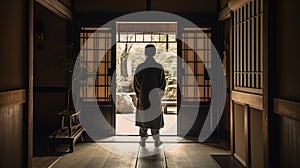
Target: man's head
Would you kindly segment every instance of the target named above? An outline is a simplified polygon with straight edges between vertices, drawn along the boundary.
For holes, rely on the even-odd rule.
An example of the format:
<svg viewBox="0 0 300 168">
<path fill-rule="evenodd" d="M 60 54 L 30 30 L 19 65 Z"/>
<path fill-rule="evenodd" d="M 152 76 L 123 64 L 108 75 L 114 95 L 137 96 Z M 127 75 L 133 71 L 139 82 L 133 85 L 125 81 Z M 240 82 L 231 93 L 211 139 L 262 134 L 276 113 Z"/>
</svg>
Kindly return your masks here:
<svg viewBox="0 0 300 168">
<path fill-rule="evenodd" d="M 149 44 L 147 45 L 146 45 L 145 49 L 145 53 L 146 57 L 151 57 L 155 56 L 156 52 L 156 49 L 154 45 L 153 44 Z"/>
</svg>

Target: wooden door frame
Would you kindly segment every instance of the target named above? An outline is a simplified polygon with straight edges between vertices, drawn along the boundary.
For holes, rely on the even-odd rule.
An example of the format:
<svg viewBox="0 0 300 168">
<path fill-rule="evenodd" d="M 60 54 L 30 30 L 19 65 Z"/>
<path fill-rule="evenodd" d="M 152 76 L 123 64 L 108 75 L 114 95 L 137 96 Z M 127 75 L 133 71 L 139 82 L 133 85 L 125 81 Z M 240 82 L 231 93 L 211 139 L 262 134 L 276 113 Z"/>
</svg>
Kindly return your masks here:
<svg viewBox="0 0 300 168">
<path fill-rule="evenodd" d="M 264 74 L 263 79 L 263 151 L 264 167 L 269 167 L 270 165 L 269 148 L 270 150 L 269 144 L 270 146 L 269 139 L 269 129 L 270 131 L 269 125 L 269 121 L 270 117 L 269 113 L 273 106 L 273 101 L 272 103 L 273 98 L 271 94 L 270 93 L 272 92 L 269 87 L 270 87 L 271 81 L 270 83 L 271 75 L 268 74 L 273 70 L 269 70 L 270 64 L 269 60 L 271 60 L 269 57 L 269 9 L 269 0 L 263 0 L 263 50 L 264 48 L 263 55 L 263 70 Z"/>
<path fill-rule="evenodd" d="M 238 8 L 252 0 L 233 0 L 229 2 L 227 7 L 219 13 L 220 22 L 226 19 L 230 19 L 230 145 L 231 155 L 234 155 L 235 147 L 234 149 L 235 144 L 234 137 L 235 137 L 234 128 L 234 122 L 233 103 L 234 97 L 239 96 L 239 99 L 244 99 L 244 102 L 249 104 L 248 98 L 252 97 L 252 100 L 256 101 L 255 106 L 259 106 L 262 110 L 263 134 L 263 163 L 264 167 L 269 167 L 270 163 L 270 147 L 269 149 L 270 141 L 269 143 L 270 138 L 269 129 L 270 131 L 269 122 L 270 117 L 269 112 L 272 108 L 273 105 L 272 100 L 272 86 L 270 89 L 270 82 L 271 78 L 270 71 L 271 65 L 269 60 L 271 60 L 269 57 L 270 48 L 269 43 L 269 22 L 270 24 L 269 15 L 270 10 L 269 7 L 270 3 L 269 0 L 263 0 L 263 48 L 264 50 L 262 55 L 263 57 L 263 86 L 262 97 L 258 97 L 254 98 L 254 97 L 250 95 L 232 94 L 233 92 L 233 58 L 234 45 L 233 36 L 233 10 Z M 247 129 L 245 134 L 247 143 L 249 139 L 248 129 Z M 249 106 L 246 105 L 245 112 L 247 115 L 249 112 Z M 246 161 L 248 162 L 249 156 L 246 156 Z M 232 10 L 228 12 L 228 6 Z M 245 115 L 245 117 L 248 122 L 248 116 Z M 245 123 L 245 129 L 248 124 L 250 123 Z M 246 148 L 246 153 L 249 152 Z M 248 166 L 249 166 L 247 162 L 246 164 Z"/>
<path fill-rule="evenodd" d="M 25 135 L 24 142 L 24 149 L 23 147 L 24 153 L 24 163 L 25 161 L 27 167 L 30 168 L 32 167 L 33 149 L 33 89 L 34 61 L 34 0 L 28 0 L 28 79 L 27 100 L 27 110 L 27 114 L 24 115 L 24 125 L 26 125 L 24 131 L 24 133 L 26 129 L 27 134 L 27 138 Z"/>
<path fill-rule="evenodd" d="M 26 97 L 27 99 L 27 103 L 25 107 L 27 112 L 24 116 L 24 132 L 24 136 L 23 155 L 24 163 L 27 167 L 32 168 L 33 150 L 33 120 L 34 122 L 33 116 L 33 112 L 34 108 L 33 107 L 34 101 L 33 97 L 34 97 L 33 93 L 34 87 L 34 19 L 35 13 L 34 9 L 35 3 L 39 3 L 46 8 L 63 19 L 68 21 L 72 20 L 72 14 L 71 10 L 67 8 L 67 7 L 57 0 L 27 0 L 27 9 L 28 37 L 27 35 L 28 41 L 28 68 L 27 81 L 28 79 L 27 93 Z"/>
</svg>

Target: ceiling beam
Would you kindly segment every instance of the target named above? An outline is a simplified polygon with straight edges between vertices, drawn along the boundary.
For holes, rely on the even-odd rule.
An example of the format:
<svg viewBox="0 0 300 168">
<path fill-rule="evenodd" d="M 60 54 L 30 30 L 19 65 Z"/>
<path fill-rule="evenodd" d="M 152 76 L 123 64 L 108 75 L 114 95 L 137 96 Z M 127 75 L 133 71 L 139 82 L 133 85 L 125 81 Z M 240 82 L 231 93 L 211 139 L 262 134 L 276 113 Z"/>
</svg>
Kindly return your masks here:
<svg viewBox="0 0 300 168">
<path fill-rule="evenodd" d="M 72 20 L 72 14 L 71 10 L 64 5 L 60 2 L 57 0 L 34 0 L 51 11 L 60 17 L 67 20 Z"/>
<path fill-rule="evenodd" d="M 224 9 L 219 12 L 218 20 L 221 21 L 223 21 L 230 18 L 231 16 L 230 10 L 228 6 L 227 5 Z"/>
</svg>

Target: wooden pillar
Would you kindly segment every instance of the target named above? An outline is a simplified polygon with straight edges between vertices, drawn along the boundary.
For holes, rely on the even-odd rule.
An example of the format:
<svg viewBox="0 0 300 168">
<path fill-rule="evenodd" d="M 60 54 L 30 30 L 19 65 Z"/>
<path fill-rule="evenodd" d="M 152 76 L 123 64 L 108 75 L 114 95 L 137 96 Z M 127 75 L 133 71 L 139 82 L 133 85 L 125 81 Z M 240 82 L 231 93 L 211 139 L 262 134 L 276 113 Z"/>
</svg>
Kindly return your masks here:
<svg viewBox="0 0 300 168">
<path fill-rule="evenodd" d="M 24 152 L 24 156 L 27 156 L 27 167 L 30 168 L 32 167 L 33 149 L 33 80 L 34 60 L 34 0 L 28 0 L 28 29 L 29 33 L 28 38 L 28 66 L 28 82 L 27 101 L 28 99 L 27 108 L 27 114 L 24 115 L 24 119 L 26 118 L 25 122 L 27 125 L 27 137 L 25 133 L 25 137 L 27 140 L 27 144 L 25 148 L 27 148 L 28 149 Z"/>
<path fill-rule="evenodd" d="M 229 63 L 230 69 L 230 87 L 229 85 L 230 93 L 230 143 L 231 155 L 234 155 L 234 121 L 233 104 L 232 97 L 232 93 L 231 95 L 233 88 L 233 54 L 234 48 L 233 33 L 233 17 L 231 17 L 230 20 L 230 56 L 229 54 L 230 60 L 230 65 Z M 234 16 L 232 11 L 230 11 L 231 16 Z"/>
<path fill-rule="evenodd" d="M 270 61 L 269 57 L 269 44 L 268 46 L 269 40 L 269 19 L 268 21 L 269 15 L 269 1 L 267 0 L 261 0 L 261 2 L 260 2 L 263 7 L 263 22 L 262 20 L 263 28 L 263 35 L 262 33 L 263 39 L 263 54 L 262 52 L 263 60 L 263 110 L 263 151 L 264 167 L 269 167 L 269 110 L 272 109 L 272 99 L 273 99 L 269 92 L 269 59 Z"/>
</svg>

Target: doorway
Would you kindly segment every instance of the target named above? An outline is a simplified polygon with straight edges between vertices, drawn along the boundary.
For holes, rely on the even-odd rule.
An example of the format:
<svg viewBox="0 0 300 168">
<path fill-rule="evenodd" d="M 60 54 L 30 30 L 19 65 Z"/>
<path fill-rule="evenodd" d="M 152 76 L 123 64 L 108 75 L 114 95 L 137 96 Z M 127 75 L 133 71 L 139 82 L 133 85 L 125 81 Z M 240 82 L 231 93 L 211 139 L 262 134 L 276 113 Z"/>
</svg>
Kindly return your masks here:
<svg viewBox="0 0 300 168">
<path fill-rule="evenodd" d="M 138 127 L 135 126 L 135 94 L 133 90 L 133 76 L 137 65 L 143 61 L 144 57 L 144 48 L 146 44 L 154 44 L 158 50 L 156 58 L 158 57 L 167 59 L 158 60 L 165 68 L 171 68 L 168 71 L 168 86 L 165 93 L 172 94 L 162 99 L 169 105 L 165 108 L 165 126 L 161 131 L 162 135 L 198 136 L 201 129 L 206 118 L 212 118 L 215 116 L 208 116 L 208 112 L 211 98 L 211 85 L 209 76 L 206 69 L 211 67 L 212 44 L 210 40 L 212 36 L 212 29 L 208 26 L 196 28 L 190 27 L 179 27 L 176 22 L 116 22 L 116 28 L 110 25 L 106 27 L 81 27 L 80 40 L 80 44 L 86 46 L 81 49 L 82 58 L 81 61 L 82 66 L 87 68 L 98 67 L 97 76 L 95 80 L 90 74 L 87 74 L 88 79 L 83 81 L 82 85 L 89 85 L 91 81 L 96 80 L 96 87 L 80 88 L 80 98 L 88 104 L 92 97 L 96 96 L 98 105 L 106 121 L 102 121 L 94 120 L 95 124 L 109 123 L 109 125 L 101 125 L 98 129 L 110 135 L 138 135 Z M 188 111 L 194 110 L 190 103 L 200 103 L 199 114 L 196 119 L 189 115 Z M 193 74 L 187 74 L 186 71 L 182 71 L 183 65 L 177 62 L 177 54 L 185 63 L 192 70 Z M 129 100 L 128 106 L 124 107 L 119 107 L 120 99 Z M 194 76 L 197 81 L 197 85 L 191 84 L 189 79 Z M 178 118 L 177 101 L 180 102 L 180 108 L 182 112 Z M 187 123 L 196 120 L 192 128 L 187 129 Z M 112 87 L 112 78 L 119 76 L 116 80 L 116 87 Z M 113 102 L 113 96 L 119 97 L 117 102 Z M 182 88 L 177 88 L 177 81 Z M 113 41 L 116 41 L 116 45 L 112 45 Z M 112 72 L 116 72 L 118 74 L 114 76 Z M 116 89 L 115 95 L 111 93 Z M 169 123 L 169 117 L 173 118 Z M 101 54 L 105 56 L 100 59 Z M 169 62 L 169 66 L 164 64 Z M 215 128 L 208 128 L 212 130 Z"/>
<path fill-rule="evenodd" d="M 165 93 L 162 99 L 162 111 L 164 114 L 165 127 L 160 130 L 160 135 L 177 135 L 177 52 L 176 29 L 177 25 L 176 22 L 167 23 L 163 22 L 159 23 L 145 22 L 141 23 L 139 22 L 117 22 L 117 26 L 116 39 L 117 43 L 116 48 L 116 121 L 116 135 L 139 135 L 139 127 L 135 126 L 136 102 L 136 95 L 134 91 L 133 81 L 136 67 L 145 60 L 144 49 L 147 44 L 154 44 L 157 50 L 156 55 L 154 58 L 157 62 L 163 65 L 166 77 L 166 86 Z M 168 29 L 165 28 L 167 25 Z"/>
</svg>

